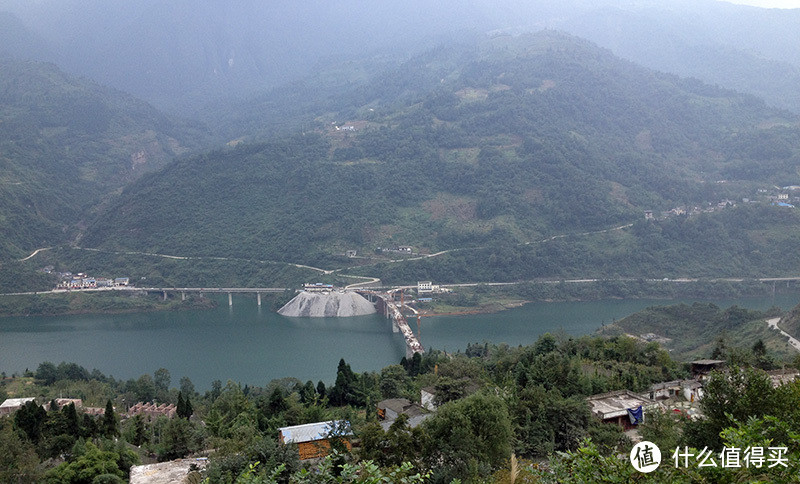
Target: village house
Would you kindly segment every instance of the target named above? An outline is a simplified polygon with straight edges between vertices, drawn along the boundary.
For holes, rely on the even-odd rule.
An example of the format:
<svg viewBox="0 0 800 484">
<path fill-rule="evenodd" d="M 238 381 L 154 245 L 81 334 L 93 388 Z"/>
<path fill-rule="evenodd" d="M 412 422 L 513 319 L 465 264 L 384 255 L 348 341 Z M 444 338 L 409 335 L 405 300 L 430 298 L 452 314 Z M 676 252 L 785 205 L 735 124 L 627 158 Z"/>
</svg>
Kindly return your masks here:
<svg viewBox="0 0 800 484">
<path fill-rule="evenodd" d="M 649 394 L 649 400 L 683 399 L 689 402 L 694 402 L 700 400 L 703 395 L 703 385 L 697 380 L 690 379 L 688 380 L 677 380 L 653 384 L 650 389 Z"/>
<path fill-rule="evenodd" d="M 465 378 L 453 382 L 453 387 L 450 392 L 449 399 L 447 395 L 441 395 L 442 398 L 437 399 L 437 391 L 435 386 L 431 386 L 425 387 L 420 390 L 420 401 L 421 407 L 430 411 L 435 411 L 436 407 L 441 403 L 441 400 L 448 401 L 454 398 L 462 398 L 473 394 L 477 392 L 481 389 L 480 385 Z"/>
<path fill-rule="evenodd" d="M 112 279 L 106 278 L 98 278 L 97 277 L 96 282 L 97 287 L 112 287 L 114 283 Z"/>
<path fill-rule="evenodd" d="M 82 413 L 92 416 L 101 416 L 105 414 L 105 408 L 101 407 L 82 407 L 81 409 Z"/>
<path fill-rule="evenodd" d="M 129 285 L 129 278 L 125 277 L 113 279 L 107 278 L 98 278 L 92 277 L 84 273 L 78 273 L 74 275 L 70 272 L 59 273 L 61 279 L 57 284 L 56 289 L 72 290 L 73 289 L 93 289 L 99 287 L 126 286 Z"/>
<path fill-rule="evenodd" d="M 0 415 L 8 415 L 12 414 L 18 410 L 28 402 L 35 401 L 35 397 L 28 397 L 26 398 L 10 398 L 5 400 L 0 406 Z"/>
<path fill-rule="evenodd" d="M 450 289 L 444 289 L 439 285 L 434 284 L 430 281 L 418 281 L 417 288 L 417 293 L 420 294 L 436 293 L 445 292 L 450 292 Z"/>
<path fill-rule="evenodd" d="M 331 452 L 331 441 L 339 439 L 348 450 L 352 448 L 350 438 L 353 434 L 348 421 L 338 421 L 320 422 L 279 428 L 279 440 L 282 445 L 297 444 L 300 460 L 304 460 L 324 457 Z"/>
<path fill-rule="evenodd" d="M 330 284 L 316 283 L 304 283 L 303 286 L 303 290 L 307 292 L 330 292 L 334 290 L 334 286 Z"/>
<path fill-rule="evenodd" d="M 645 410 L 657 408 L 659 404 L 639 396 L 628 390 L 619 391 L 595 395 L 587 397 L 587 402 L 593 415 L 597 417 L 605 423 L 613 422 L 621 426 L 626 430 L 632 429 L 640 423 L 644 422 L 645 416 Z"/>
<path fill-rule="evenodd" d="M 139 402 L 128 409 L 127 416 L 132 417 L 136 415 L 141 415 L 153 420 L 159 416 L 165 416 L 169 418 L 174 418 L 177 413 L 177 407 L 173 404 L 164 404 L 158 405 L 154 403 L 149 403 Z"/>
<path fill-rule="evenodd" d="M 60 410 L 64 407 L 69 405 L 71 403 L 75 405 L 76 409 L 82 409 L 83 405 L 82 399 L 58 398 L 54 400 L 56 406 L 56 410 Z M 46 403 L 46 410 L 54 410 L 50 408 L 50 402 Z"/>
<path fill-rule="evenodd" d="M 690 362 L 691 368 L 691 373 L 693 378 L 701 382 L 708 378 L 708 375 L 715 370 L 722 370 L 725 366 L 725 361 L 721 360 L 703 359 Z"/>
<path fill-rule="evenodd" d="M 377 412 L 378 416 L 381 421 L 381 425 L 384 430 L 388 430 L 392 423 L 401 415 L 406 415 L 408 418 L 407 422 L 411 428 L 415 428 L 432 414 L 427 409 L 418 404 L 414 403 L 407 399 L 403 398 L 386 399 L 378 403 Z"/>
<path fill-rule="evenodd" d="M 432 385 L 421 389 L 421 406 L 426 409 L 430 411 L 434 411 L 436 407 L 435 404 L 435 389 Z"/>
</svg>

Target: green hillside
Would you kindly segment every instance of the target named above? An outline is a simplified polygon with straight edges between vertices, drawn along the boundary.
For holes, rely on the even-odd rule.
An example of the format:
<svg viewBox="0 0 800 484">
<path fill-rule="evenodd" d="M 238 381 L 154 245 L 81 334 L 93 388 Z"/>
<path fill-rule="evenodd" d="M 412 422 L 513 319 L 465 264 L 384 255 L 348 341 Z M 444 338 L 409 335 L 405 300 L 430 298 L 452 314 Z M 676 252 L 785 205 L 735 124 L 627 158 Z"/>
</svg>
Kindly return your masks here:
<svg viewBox="0 0 800 484">
<path fill-rule="evenodd" d="M 764 320 L 775 314 L 749 310 L 735 306 L 723 309 L 713 304 L 697 302 L 691 305 L 654 306 L 634 314 L 603 328 L 601 334 L 629 334 L 639 338 L 662 338 L 656 340 L 668 350 L 673 358 L 685 360 L 712 358 L 725 359 L 740 349 L 748 350 L 760 339 L 770 353 L 779 359 L 790 359 L 796 354 L 784 338 L 769 328 Z M 739 361 L 740 364 L 757 364 L 757 361 Z"/>
<path fill-rule="evenodd" d="M 640 68 L 582 40 L 548 31 L 537 35 L 488 39 L 478 45 L 436 49 L 343 94 L 302 133 L 261 144 L 243 145 L 181 160 L 130 185 L 88 229 L 83 246 L 197 256 L 234 257 L 338 265 L 349 248 L 370 255 L 376 248 L 406 245 L 423 254 L 456 248 L 513 246 L 558 235 L 599 231 L 643 219 L 644 210 L 666 210 L 679 205 L 704 205 L 755 193 L 757 187 L 795 183 L 800 146 L 796 116 L 769 108 L 755 98 Z"/>
<path fill-rule="evenodd" d="M 0 258 L 21 256 L 36 248 L 65 241 L 77 231 L 76 224 L 87 216 L 89 211 L 116 190 L 145 173 L 163 167 L 171 158 L 197 147 L 206 134 L 195 127 L 169 119 L 148 105 L 122 93 L 67 75 L 51 64 L 16 61 L 0 57 Z"/>
<path fill-rule="evenodd" d="M 800 304 L 794 308 L 781 320 L 780 324 L 780 328 L 796 338 L 800 338 Z"/>
</svg>

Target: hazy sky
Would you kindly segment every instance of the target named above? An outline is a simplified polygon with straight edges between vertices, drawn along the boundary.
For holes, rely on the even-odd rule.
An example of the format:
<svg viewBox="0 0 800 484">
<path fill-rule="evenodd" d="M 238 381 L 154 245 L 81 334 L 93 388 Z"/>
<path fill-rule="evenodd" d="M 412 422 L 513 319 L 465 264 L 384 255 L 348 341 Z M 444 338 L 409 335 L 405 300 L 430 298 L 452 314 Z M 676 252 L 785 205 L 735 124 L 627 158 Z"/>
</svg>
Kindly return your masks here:
<svg viewBox="0 0 800 484">
<path fill-rule="evenodd" d="M 769 8 L 800 8 L 800 0 L 722 0 L 731 3 Z"/>
</svg>

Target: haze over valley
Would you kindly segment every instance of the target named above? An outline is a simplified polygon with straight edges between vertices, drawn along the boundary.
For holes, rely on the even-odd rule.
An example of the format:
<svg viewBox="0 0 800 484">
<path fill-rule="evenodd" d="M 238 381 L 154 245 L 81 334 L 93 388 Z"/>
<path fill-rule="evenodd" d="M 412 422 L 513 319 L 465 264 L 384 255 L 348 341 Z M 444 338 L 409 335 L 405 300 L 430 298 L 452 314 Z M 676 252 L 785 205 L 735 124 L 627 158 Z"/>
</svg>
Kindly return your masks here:
<svg viewBox="0 0 800 484">
<path fill-rule="evenodd" d="M 331 482 L 453 483 L 576 482 L 796 482 L 800 463 L 800 304 L 800 9 L 779 0 L 596 0 L 218 1 L 0 0 L 0 482 L 161 484 L 167 473 L 185 481 L 235 484 Z M 688 464 L 711 452 L 732 468 Z M 639 469 L 651 465 L 659 447 L 663 465 L 648 475 Z"/>
</svg>

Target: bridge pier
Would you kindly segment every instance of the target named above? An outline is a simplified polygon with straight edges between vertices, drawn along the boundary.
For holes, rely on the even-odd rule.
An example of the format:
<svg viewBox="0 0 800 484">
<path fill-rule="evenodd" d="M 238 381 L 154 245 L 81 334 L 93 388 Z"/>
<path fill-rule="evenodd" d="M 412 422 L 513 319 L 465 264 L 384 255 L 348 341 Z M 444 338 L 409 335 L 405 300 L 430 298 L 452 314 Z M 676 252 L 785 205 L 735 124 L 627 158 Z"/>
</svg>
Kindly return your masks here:
<svg viewBox="0 0 800 484">
<path fill-rule="evenodd" d="M 228 299 L 229 307 L 232 307 L 233 304 L 232 299 L 232 293 L 229 292 L 228 295 Z"/>
<path fill-rule="evenodd" d="M 167 291 L 163 291 L 163 300 L 166 301 L 167 301 L 167 296 L 168 298 Z"/>
<path fill-rule="evenodd" d="M 181 300 L 184 301 L 186 300 L 186 295 L 185 291 L 182 291 L 181 294 Z"/>
<path fill-rule="evenodd" d="M 262 304 L 261 294 L 260 292 L 258 293 L 257 294 L 257 304 L 260 308 Z"/>
</svg>

